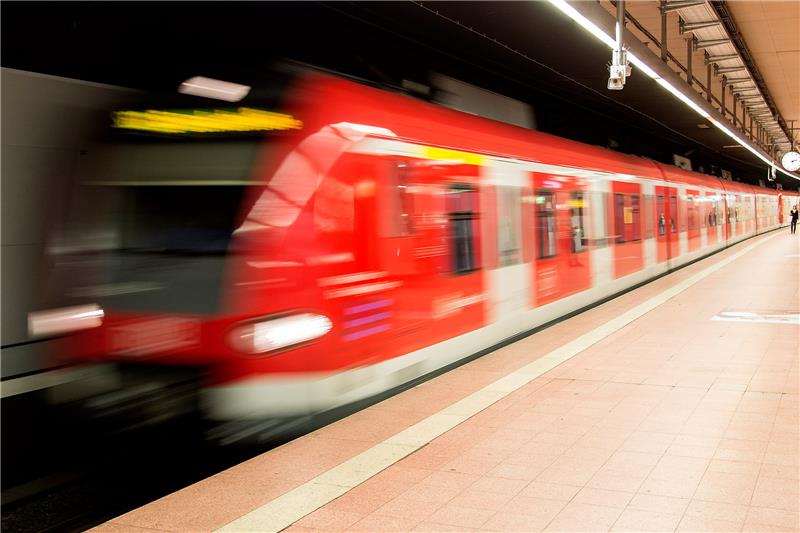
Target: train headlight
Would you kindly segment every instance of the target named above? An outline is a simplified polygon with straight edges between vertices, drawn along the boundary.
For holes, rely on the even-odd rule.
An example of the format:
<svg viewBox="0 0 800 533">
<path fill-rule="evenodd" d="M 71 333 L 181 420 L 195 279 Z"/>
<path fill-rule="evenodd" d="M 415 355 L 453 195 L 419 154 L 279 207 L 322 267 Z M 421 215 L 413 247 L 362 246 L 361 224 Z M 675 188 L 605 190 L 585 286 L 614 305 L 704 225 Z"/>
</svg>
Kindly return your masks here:
<svg viewBox="0 0 800 533">
<path fill-rule="evenodd" d="M 310 313 L 304 313 L 249 323 L 234 329 L 229 339 L 235 349 L 248 353 L 259 354 L 268 352 L 309 341 L 324 336 L 332 327 L 332 323 L 327 316 Z"/>
<path fill-rule="evenodd" d="M 28 316 L 28 328 L 30 336 L 35 337 L 68 333 L 98 327 L 102 325 L 104 313 L 101 307 L 95 304 L 90 304 L 32 312 Z"/>
</svg>

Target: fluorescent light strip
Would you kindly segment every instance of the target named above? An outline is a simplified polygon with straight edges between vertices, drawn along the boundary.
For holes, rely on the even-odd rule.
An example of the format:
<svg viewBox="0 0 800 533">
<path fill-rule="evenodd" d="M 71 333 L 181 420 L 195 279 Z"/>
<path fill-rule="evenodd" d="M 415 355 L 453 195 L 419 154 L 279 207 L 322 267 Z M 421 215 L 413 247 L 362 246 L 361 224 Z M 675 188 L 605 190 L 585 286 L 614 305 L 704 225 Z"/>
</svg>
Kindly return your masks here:
<svg viewBox="0 0 800 533">
<path fill-rule="evenodd" d="M 631 63 L 633 63 L 638 69 L 644 73 L 649 77 L 653 79 L 660 79 L 660 77 L 654 70 L 632 53 L 629 50 L 628 57 Z"/>
<path fill-rule="evenodd" d="M 576 22 L 578 22 L 581 26 L 607 45 L 612 49 L 616 46 L 615 40 L 609 36 L 601 29 L 577 11 L 564 0 L 550 0 L 551 4 Z"/>
<path fill-rule="evenodd" d="M 792 178 L 800 180 L 800 177 L 786 171 L 775 162 L 770 160 L 735 134 L 720 122 L 715 119 L 688 96 L 659 75 L 643 61 L 629 51 L 628 58 L 640 71 L 657 82 L 661 86 L 704 118 L 708 119 L 714 126 L 721 130 L 739 144 L 770 166 Z M 596 25 L 576 10 L 565 0 L 548 0 L 551 4 L 601 41 L 613 50 L 617 42 Z"/>
</svg>

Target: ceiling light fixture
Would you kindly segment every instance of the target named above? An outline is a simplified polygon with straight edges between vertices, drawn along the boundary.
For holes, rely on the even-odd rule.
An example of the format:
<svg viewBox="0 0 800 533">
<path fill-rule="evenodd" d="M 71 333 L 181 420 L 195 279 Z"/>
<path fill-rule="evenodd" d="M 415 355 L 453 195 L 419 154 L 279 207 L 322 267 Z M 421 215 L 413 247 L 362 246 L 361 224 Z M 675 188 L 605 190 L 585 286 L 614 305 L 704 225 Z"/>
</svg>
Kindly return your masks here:
<svg viewBox="0 0 800 533">
<path fill-rule="evenodd" d="M 249 86 L 213 79 L 200 76 L 195 76 L 183 82 L 178 89 L 180 93 L 232 102 L 236 102 L 242 100 L 249 93 L 251 88 Z"/>
</svg>

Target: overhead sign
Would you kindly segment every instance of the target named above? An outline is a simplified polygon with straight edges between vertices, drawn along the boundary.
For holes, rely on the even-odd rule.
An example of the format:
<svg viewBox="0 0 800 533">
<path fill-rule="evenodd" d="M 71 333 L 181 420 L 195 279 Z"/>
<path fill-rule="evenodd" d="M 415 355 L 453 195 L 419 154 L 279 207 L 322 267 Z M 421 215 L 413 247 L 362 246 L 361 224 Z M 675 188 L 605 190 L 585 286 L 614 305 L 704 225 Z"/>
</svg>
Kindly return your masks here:
<svg viewBox="0 0 800 533">
<path fill-rule="evenodd" d="M 175 134 L 233 132 L 252 132 L 301 129 L 302 122 L 289 115 L 249 108 L 239 108 L 234 110 L 194 110 L 172 111 L 151 110 L 139 111 L 120 111 L 112 114 L 114 128 L 122 129 Z"/>
</svg>

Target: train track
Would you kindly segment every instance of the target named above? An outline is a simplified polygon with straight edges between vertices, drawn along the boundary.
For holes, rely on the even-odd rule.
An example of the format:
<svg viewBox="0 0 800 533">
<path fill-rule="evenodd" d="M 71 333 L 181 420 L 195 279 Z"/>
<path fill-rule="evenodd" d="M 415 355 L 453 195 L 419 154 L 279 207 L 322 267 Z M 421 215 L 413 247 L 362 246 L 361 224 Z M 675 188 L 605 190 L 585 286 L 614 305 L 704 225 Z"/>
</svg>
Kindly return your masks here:
<svg viewBox="0 0 800 533">
<path fill-rule="evenodd" d="M 64 531 L 81 531 L 189 485 L 268 449 L 273 443 L 244 448 L 215 448 L 207 446 L 191 420 L 130 434 L 107 436 L 87 433 L 75 436 L 61 435 L 61 441 L 70 441 L 50 464 L 49 474 L 2 489 L 3 510 L 0 527 L 4 533 L 18 533 Z M 14 460 L 33 465 L 42 458 L 34 456 L 16 456 Z M 59 445 L 59 438 L 53 438 L 54 454 Z"/>
</svg>

